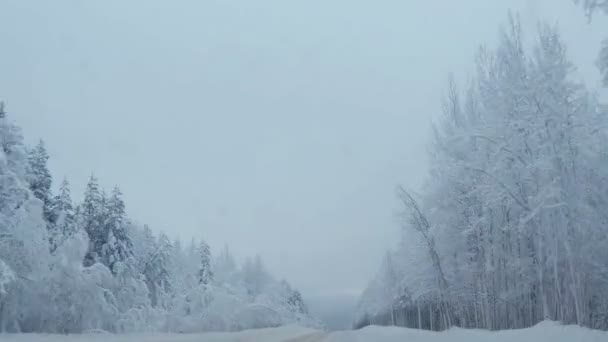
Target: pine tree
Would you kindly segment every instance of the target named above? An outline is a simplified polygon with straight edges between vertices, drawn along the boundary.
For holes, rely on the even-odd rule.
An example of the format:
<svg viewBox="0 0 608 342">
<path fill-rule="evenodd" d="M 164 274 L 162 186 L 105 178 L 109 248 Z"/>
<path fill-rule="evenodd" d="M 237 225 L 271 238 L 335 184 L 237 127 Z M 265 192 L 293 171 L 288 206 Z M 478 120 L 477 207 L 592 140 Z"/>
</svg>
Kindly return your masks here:
<svg viewBox="0 0 608 342">
<path fill-rule="evenodd" d="M 0 143 L 2 146 L 2 154 L 0 154 L 0 180 L 2 181 L 0 189 L 0 213 L 7 217 L 12 215 L 15 210 L 21 206 L 28 196 L 28 190 L 21 187 L 21 179 L 24 178 L 27 170 L 27 158 L 26 149 L 23 142 L 23 137 L 19 128 L 10 121 L 4 110 L 4 103 L 0 101 Z M 0 224 L 0 231 L 7 228 L 7 222 Z"/>
<path fill-rule="evenodd" d="M 156 239 L 152 231 L 148 225 L 144 225 L 143 229 L 143 233 L 142 250 L 139 252 L 143 254 L 141 256 L 144 260 L 144 264 L 147 264 L 153 257 L 157 250 L 157 244 Z"/>
<path fill-rule="evenodd" d="M 82 216 L 81 220 L 90 240 L 89 245 L 89 249 L 85 258 L 84 266 L 89 266 L 97 262 L 104 263 L 114 274 L 116 263 L 123 262 L 133 255 L 133 249 L 131 240 L 127 233 L 126 226 L 126 215 L 124 202 L 122 199 L 122 193 L 118 187 L 114 188 L 109 198 L 107 196 L 104 191 L 99 191 L 99 186 L 95 177 L 92 175 L 85 192 L 85 199 L 80 211 Z"/>
<path fill-rule="evenodd" d="M 125 219 L 126 214 L 125 210 L 125 206 L 124 202 L 122 198 L 122 192 L 116 185 L 113 189 L 110 197 L 107 201 L 107 207 L 108 223 L 117 226 L 123 226 Z"/>
<path fill-rule="evenodd" d="M 172 268 L 173 252 L 173 246 L 166 234 L 162 233 L 159 236 L 157 244 L 157 249 L 153 261 L 154 275 L 153 279 L 154 287 L 154 292 L 152 292 L 152 304 L 155 306 L 167 307 L 166 299 L 172 288 L 171 280 L 172 278 L 171 272 Z"/>
<path fill-rule="evenodd" d="M 86 232 L 89 238 L 89 246 L 84 261 L 84 266 L 90 266 L 100 261 L 102 247 L 107 242 L 107 238 L 102 221 L 103 207 L 102 197 L 96 176 L 91 175 L 84 194 L 84 200 L 80 207 L 79 214 L 79 222 Z"/>
<path fill-rule="evenodd" d="M 114 267 L 117 262 L 123 262 L 133 255 L 132 250 L 132 243 L 125 228 L 126 222 L 126 215 L 124 202 L 122 199 L 122 193 L 116 185 L 112 191 L 110 198 L 106 202 L 104 213 L 105 218 L 104 223 L 104 232 L 107 238 L 105 244 L 102 248 L 102 259 L 104 264 L 114 271 Z"/>
<path fill-rule="evenodd" d="M 10 166 L 14 167 L 16 172 L 20 175 L 25 174 L 27 167 L 27 155 L 23 140 L 23 136 L 19 127 L 12 123 L 7 116 L 5 110 L 4 102 L 0 102 L 0 136 L 2 149 L 8 159 Z"/>
<path fill-rule="evenodd" d="M 143 263 L 141 267 L 141 271 L 145 278 L 145 282 L 148 288 L 150 299 L 152 306 L 167 307 L 167 303 L 168 295 L 172 289 L 172 278 L 174 254 L 173 253 L 174 248 L 168 237 L 162 232 L 156 240 L 149 227 L 145 224 L 143 232 L 143 256 L 135 256 L 141 258 Z"/>
<path fill-rule="evenodd" d="M 68 178 L 64 178 L 60 186 L 58 195 L 53 198 L 51 207 L 51 211 L 55 219 L 53 222 L 55 222 L 60 219 L 61 214 L 65 213 L 71 216 L 74 214 L 74 209 L 71 197 L 70 185 L 67 179 Z"/>
<path fill-rule="evenodd" d="M 200 263 L 199 267 L 198 278 L 199 284 L 208 285 L 213 281 L 213 274 L 211 266 L 211 255 L 209 245 L 203 240 L 201 240 L 198 250 L 200 258 Z"/>
<path fill-rule="evenodd" d="M 54 252 L 57 247 L 66 239 L 70 237 L 76 230 L 75 220 L 75 214 L 71 198 L 71 195 L 68 181 L 64 178 L 59 189 L 59 194 L 52 199 L 49 212 L 51 220 L 49 227 L 50 233 L 51 252 Z"/>
<path fill-rule="evenodd" d="M 292 292 L 288 299 L 288 304 L 291 310 L 295 312 L 303 314 L 307 314 L 308 310 L 304 302 L 300 292 L 297 290 L 292 290 Z"/>
<path fill-rule="evenodd" d="M 51 200 L 51 192 L 52 178 L 47 166 L 49 157 L 45 147 L 44 143 L 41 139 L 38 144 L 32 149 L 28 151 L 28 159 L 29 163 L 28 176 L 30 187 L 30 189 L 36 198 L 40 199 L 44 205 L 44 214 L 46 222 L 51 222 L 51 216 L 52 216 L 50 208 Z"/>
</svg>

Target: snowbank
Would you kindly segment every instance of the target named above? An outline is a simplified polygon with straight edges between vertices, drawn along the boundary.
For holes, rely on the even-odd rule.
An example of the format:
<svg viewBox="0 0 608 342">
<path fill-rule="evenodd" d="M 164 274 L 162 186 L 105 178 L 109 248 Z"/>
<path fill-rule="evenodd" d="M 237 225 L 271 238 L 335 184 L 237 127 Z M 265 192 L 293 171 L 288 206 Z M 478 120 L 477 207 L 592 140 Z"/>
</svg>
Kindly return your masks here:
<svg viewBox="0 0 608 342">
<path fill-rule="evenodd" d="M 412 342 L 546 342 L 608 342 L 608 332 L 584 328 L 576 326 L 565 326 L 558 323 L 546 321 L 531 328 L 523 329 L 496 331 L 474 330 L 454 328 L 443 332 L 432 332 L 413 329 L 408 329 L 393 327 L 370 326 L 357 331 L 339 332 L 334 333 L 325 341 L 338 342 L 357 341 L 390 342 L 401 342 L 405 341 Z"/>
</svg>

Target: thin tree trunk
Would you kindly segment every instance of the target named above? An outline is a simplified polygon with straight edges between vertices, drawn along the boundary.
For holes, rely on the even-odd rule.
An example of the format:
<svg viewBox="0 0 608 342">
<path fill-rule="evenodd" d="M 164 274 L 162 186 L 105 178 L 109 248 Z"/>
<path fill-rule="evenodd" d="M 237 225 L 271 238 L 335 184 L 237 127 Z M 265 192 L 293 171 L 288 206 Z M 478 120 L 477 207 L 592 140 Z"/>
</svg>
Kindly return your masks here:
<svg viewBox="0 0 608 342">
<path fill-rule="evenodd" d="M 422 329 L 422 320 L 420 306 L 419 302 L 418 301 L 416 302 L 417 306 L 418 322 L 418 329 Z"/>
</svg>

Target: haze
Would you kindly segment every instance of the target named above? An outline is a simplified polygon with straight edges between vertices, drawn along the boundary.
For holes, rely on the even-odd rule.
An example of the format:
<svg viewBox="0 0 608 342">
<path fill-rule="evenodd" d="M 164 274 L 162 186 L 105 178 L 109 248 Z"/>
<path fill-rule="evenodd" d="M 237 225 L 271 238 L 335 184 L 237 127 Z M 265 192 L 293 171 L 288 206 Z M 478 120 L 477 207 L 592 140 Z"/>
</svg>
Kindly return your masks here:
<svg viewBox="0 0 608 342">
<path fill-rule="evenodd" d="M 426 166 L 426 146 L 432 120 L 439 112 L 441 94 L 450 71 L 464 82 L 479 44 L 496 42 L 498 24 L 505 21 L 508 9 L 519 11 L 526 26 L 534 27 L 539 19 L 558 20 L 572 57 L 591 86 L 599 84 L 593 61 L 603 31 L 585 23 L 584 15 L 570 15 L 579 9 L 566 1 L 446 1 L 120 1 L 3 1 L 0 16 L 0 39 L 2 46 L 0 91 L 15 119 L 32 138 L 44 138 L 49 150 L 51 170 L 58 180 L 64 175 L 72 182 L 74 198 L 80 199 L 89 175 L 94 171 L 104 186 L 121 185 L 131 218 L 183 239 L 203 236 L 216 251 L 227 243 L 238 257 L 260 254 L 273 274 L 286 278 L 306 296 L 359 294 L 373 274 L 384 252 L 398 237 L 397 203 L 394 190 L 397 183 L 415 189 L 421 186 Z"/>
</svg>

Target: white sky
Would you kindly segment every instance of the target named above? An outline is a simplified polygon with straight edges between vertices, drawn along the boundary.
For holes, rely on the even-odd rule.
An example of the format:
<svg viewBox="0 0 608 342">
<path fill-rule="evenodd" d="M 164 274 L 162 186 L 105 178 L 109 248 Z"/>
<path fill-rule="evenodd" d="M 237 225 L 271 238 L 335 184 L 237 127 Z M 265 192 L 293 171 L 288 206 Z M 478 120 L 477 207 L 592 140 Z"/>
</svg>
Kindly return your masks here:
<svg viewBox="0 0 608 342">
<path fill-rule="evenodd" d="M 520 12 L 528 28 L 541 18 L 559 22 L 575 62 L 592 87 L 599 85 L 593 64 L 602 34 L 608 33 L 606 18 L 598 15 L 591 26 L 570 0 L 401 0 L 358 1 L 348 0 L 267 1 L 263 0 L 140 1 L 52 1 L 0 0 L 0 97 L 6 101 L 10 115 L 23 127 L 29 142 L 43 137 L 50 151 L 52 170 L 57 183 L 64 175 L 72 182 L 74 197 L 79 198 L 90 173 L 94 172 L 107 188 L 119 183 L 125 194 L 129 213 L 134 219 L 183 238 L 204 237 L 217 249 L 227 242 L 239 257 L 260 253 L 275 276 L 285 277 L 307 295 L 359 292 L 375 272 L 382 254 L 398 237 L 394 186 L 419 187 L 424 177 L 430 121 L 440 110 L 440 95 L 451 70 L 462 79 L 471 71 L 476 50 L 481 43 L 494 44 L 509 8 Z"/>
</svg>

